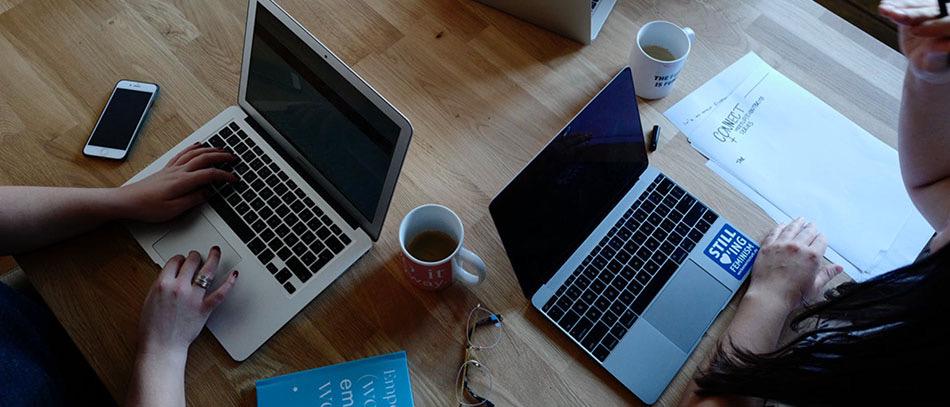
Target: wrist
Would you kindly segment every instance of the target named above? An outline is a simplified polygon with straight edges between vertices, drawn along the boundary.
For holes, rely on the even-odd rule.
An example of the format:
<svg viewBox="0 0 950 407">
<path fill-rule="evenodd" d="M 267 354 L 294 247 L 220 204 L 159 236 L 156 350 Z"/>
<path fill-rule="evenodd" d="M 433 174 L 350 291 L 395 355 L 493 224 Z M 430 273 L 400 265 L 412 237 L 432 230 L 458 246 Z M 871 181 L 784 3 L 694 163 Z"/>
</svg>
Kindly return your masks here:
<svg viewBox="0 0 950 407">
<path fill-rule="evenodd" d="M 146 343 L 140 346 L 137 358 L 139 364 L 150 369 L 170 371 L 184 371 L 185 365 L 187 361 L 187 347 L 183 348 L 179 347 L 168 347 L 153 345 Z"/>
<path fill-rule="evenodd" d="M 103 189 L 103 196 L 104 206 L 108 212 L 107 216 L 112 220 L 135 220 L 134 207 L 136 206 L 132 203 L 126 186 L 107 188 Z"/>
<path fill-rule="evenodd" d="M 801 300 L 795 296 L 788 293 L 764 289 L 750 285 L 749 289 L 744 294 L 741 301 L 744 304 L 748 304 L 763 312 L 775 314 L 787 315 L 800 306 Z"/>
</svg>

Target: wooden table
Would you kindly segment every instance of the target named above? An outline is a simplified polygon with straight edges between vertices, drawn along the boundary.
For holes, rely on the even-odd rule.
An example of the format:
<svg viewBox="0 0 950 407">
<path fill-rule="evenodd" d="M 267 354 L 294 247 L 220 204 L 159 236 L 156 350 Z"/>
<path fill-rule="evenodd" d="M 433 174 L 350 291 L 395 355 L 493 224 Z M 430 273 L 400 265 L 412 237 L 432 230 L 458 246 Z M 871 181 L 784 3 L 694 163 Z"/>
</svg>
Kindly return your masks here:
<svg viewBox="0 0 950 407">
<path fill-rule="evenodd" d="M 408 351 L 415 400 L 420 406 L 453 405 L 455 375 L 463 354 L 463 325 L 469 309 L 481 302 L 504 314 L 508 323 L 506 339 L 482 358 L 495 371 L 497 405 L 627 405 L 641 402 L 533 310 L 521 293 L 487 211 L 489 201 L 552 136 L 626 62 L 636 30 L 648 20 L 667 19 L 695 29 L 699 39 L 673 94 L 664 100 L 640 103 L 644 126 L 660 123 L 666 131 L 652 162 L 751 235 L 761 237 L 774 223 L 758 208 L 705 168 L 703 159 L 660 113 L 750 50 L 756 52 L 769 63 L 876 136 L 894 146 L 904 58 L 811 1 L 803 0 L 620 1 L 594 45 L 585 47 L 468 0 L 282 0 L 281 4 L 411 119 L 416 131 L 381 238 L 376 247 L 245 362 L 234 363 L 210 334 L 202 334 L 191 348 L 186 380 L 191 405 L 255 404 L 254 380 L 401 349 Z M 71 186 L 118 186 L 228 105 L 236 104 L 246 4 L 243 0 L 172 1 L 168 0 L 0 0 L 0 183 Z M 158 270 L 120 224 L 106 226 L 84 236 L 16 258 L 115 398 L 124 399 L 135 350 L 136 328 L 142 301 Z M 490 271 L 487 283 L 472 289 L 455 286 L 438 294 L 412 289 L 401 273 L 396 232 L 400 220 L 412 207 L 429 202 L 443 203 L 457 210 L 468 228 L 467 244 L 486 259 Z M 115 81 L 124 78 L 158 82 L 164 91 L 129 161 L 116 163 L 84 158 L 80 151 Z M 731 307 L 719 320 L 661 400 L 664 405 L 678 400 L 698 364 L 733 315 Z"/>
</svg>

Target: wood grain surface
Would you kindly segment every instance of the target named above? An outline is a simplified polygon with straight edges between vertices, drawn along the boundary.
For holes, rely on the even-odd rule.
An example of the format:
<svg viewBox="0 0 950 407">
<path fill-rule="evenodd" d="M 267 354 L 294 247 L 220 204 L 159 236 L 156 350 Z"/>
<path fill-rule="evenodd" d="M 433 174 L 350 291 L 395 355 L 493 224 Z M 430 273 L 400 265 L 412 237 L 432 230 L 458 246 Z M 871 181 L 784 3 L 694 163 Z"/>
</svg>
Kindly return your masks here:
<svg viewBox="0 0 950 407">
<path fill-rule="evenodd" d="M 463 353 L 465 315 L 480 302 L 505 315 L 507 334 L 499 346 L 481 356 L 496 375 L 495 403 L 500 406 L 637 405 L 641 402 L 536 312 L 521 293 L 487 211 L 489 201 L 626 62 L 636 30 L 648 20 L 663 19 L 694 28 L 699 38 L 671 97 L 640 104 L 644 127 L 663 126 L 664 136 L 651 162 L 757 239 L 773 225 L 768 216 L 704 167 L 704 160 L 660 113 L 750 50 L 756 52 L 769 63 L 876 136 L 894 146 L 904 60 L 899 54 L 809 0 L 621 0 L 595 44 L 586 47 L 469 0 L 282 0 L 278 2 L 410 118 L 416 130 L 382 236 L 374 249 L 243 363 L 232 362 L 211 335 L 204 332 L 192 347 L 186 377 L 188 399 L 191 405 L 254 405 L 256 379 L 403 349 L 408 351 L 415 400 L 420 407 L 454 405 L 454 378 Z M 246 2 L 239 0 L 0 0 L 0 180 L 3 184 L 65 186 L 118 186 L 227 106 L 236 104 Z M 16 258 L 115 398 L 124 399 L 135 350 L 138 315 L 146 293 L 158 270 L 121 225 L 111 224 L 78 238 Z M 456 209 L 468 229 L 466 244 L 486 260 L 490 272 L 486 283 L 472 289 L 456 286 L 435 294 L 414 289 L 402 275 L 396 231 L 401 217 L 414 207 L 432 201 Z M 127 162 L 86 159 L 80 152 L 115 82 L 122 78 L 157 82 L 163 89 L 149 122 Z M 705 354 L 733 315 L 733 303 L 711 330 L 659 403 L 676 403 Z"/>
</svg>

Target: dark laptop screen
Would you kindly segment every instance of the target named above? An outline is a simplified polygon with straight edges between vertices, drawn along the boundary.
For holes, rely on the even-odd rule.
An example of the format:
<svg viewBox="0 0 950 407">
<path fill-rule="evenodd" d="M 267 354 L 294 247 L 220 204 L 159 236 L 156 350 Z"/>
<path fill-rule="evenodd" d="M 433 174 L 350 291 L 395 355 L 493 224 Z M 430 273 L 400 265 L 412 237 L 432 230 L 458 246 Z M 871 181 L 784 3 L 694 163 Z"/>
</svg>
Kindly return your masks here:
<svg viewBox="0 0 950 407">
<path fill-rule="evenodd" d="M 528 299 L 550 278 L 636 182 L 648 165 L 644 141 L 631 74 L 627 67 L 559 134 L 541 152 L 491 203 L 491 214 L 520 284 Z"/>
<path fill-rule="evenodd" d="M 258 3 L 248 73 L 246 98 L 250 105 L 294 147 L 306 161 L 322 175 L 371 222 L 375 217 L 400 130 L 397 125 L 335 70 L 264 7 Z"/>
</svg>

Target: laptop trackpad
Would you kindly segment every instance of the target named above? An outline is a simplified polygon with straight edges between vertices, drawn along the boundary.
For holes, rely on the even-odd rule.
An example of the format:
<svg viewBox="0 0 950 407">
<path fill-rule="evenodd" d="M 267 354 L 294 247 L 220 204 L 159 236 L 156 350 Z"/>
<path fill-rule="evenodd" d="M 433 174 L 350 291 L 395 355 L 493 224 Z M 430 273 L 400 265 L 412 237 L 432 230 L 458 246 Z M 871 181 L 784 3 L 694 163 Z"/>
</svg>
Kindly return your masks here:
<svg viewBox="0 0 950 407">
<path fill-rule="evenodd" d="M 203 216 L 199 210 L 193 210 L 174 222 L 170 227 L 168 233 L 152 245 L 165 262 L 179 254 L 186 256 L 193 250 L 198 252 L 204 261 L 211 247 L 215 245 L 220 246 L 222 253 L 222 258 L 215 276 L 222 276 L 234 269 L 241 262 L 241 258 L 207 219 Z M 218 286 L 225 279 L 216 277 L 213 286 Z"/>
<path fill-rule="evenodd" d="M 703 335 L 718 314 L 726 304 L 731 296 L 731 291 L 691 260 L 687 260 L 680 268 L 645 312 L 643 317 L 687 354 Z"/>
</svg>

